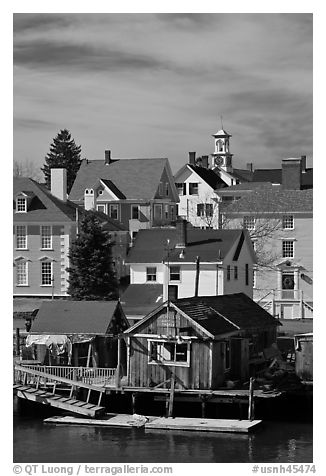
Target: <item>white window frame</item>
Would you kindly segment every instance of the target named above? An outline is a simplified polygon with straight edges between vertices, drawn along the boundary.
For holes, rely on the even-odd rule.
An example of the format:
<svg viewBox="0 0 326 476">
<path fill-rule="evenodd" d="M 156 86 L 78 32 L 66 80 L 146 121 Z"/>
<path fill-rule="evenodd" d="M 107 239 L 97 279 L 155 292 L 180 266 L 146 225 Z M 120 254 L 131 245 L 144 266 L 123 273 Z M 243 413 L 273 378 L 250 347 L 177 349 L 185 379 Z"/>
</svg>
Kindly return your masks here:
<svg viewBox="0 0 326 476">
<path fill-rule="evenodd" d="M 153 266 L 154 267 L 146 267 L 146 282 L 157 282 L 157 268 Z M 155 277 L 155 279 L 149 279 L 150 275 L 151 276 Z M 151 270 L 152 272 L 149 271 Z M 152 271 L 155 270 L 154 272 Z"/>
<path fill-rule="evenodd" d="M 154 210 L 153 208 L 154 214 L 154 220 L 162 220 L 163 211 L 162 208 L 162 204 L 156 204 L 158 203 L 154 204 Z M 160 210 L 159 217 L 157 215 L 156 210 Z"/>
<path fill-rule="evenodd" d="M 107 214 L 107 204 L 101 203 L 100 203 L 96 205 L 96 209 L 99 213 L 100 212 Z M 101 208 L 103 207 L 103 211 L 99 209 Z"/>
<path fill-rule="evenodd" d="M 191 345 L 190 341 L 184 342 L 186 341 L 178 342 L 175 338 L 168 341 L 161 339 L 149 339 L 148 342 L 148 365 L 158 365 L 163 366 L 161 365 L 180 367 L 190 367 Z M 176 358 L 177 345 L 187 345 L 187 358 L 185 361 L 169 360 L 165 360 L 163 355 L 164 351 L 164 344 L 169 344 L 175 345 L 174 355 Z M 159 359 L 151 359 L 152 353 L 152 344 L 156 344 L 160 347 L 162 347 L 162 350 L 157 352 L 163 357 Z"/>
<path fill-rule="evenodd" d="M 293 230 L 294 228 L 294 216 L 292 215 L 283 215 L 282 220 L 282 226 L 284 230 Z"/>
<path fill-rule="evenodd" d="M 109 217 L 113 219 L 119 220 L 119 215 L 120 211 L 119 208 L 119 204 L 116 204 L 113 203 L 109 204 Z M 112 216 L 112 210 L 116 210 L 117 216 L 117 217 Z"/>
<path fill-rule="evenodd" d="M 49 260 L 45 260 L 41 262 L 41 286 L 44 287 L 52 287 L 53 283 L 53 262 Z M 44 283 L 43 281 L 44 277 L 49 275 L 49 272 L 45 273 L 44 273 L 43 269 L 43 265 L 46 265 L 44 264 L 50 265 L 50 282 L 48 283 Z"/>
<path fill-rule="evenodd" d="M 165 195 L 168 196 L 169 196 L 169 184 L 167 181 L 165 184 Z"/>
<path fill-rule="evenodd" d="M 53 233 L 52 226 L 50 225 L 41 225 L 40 228 L 41 249 L 42 250 L 46 250 L 53 249 Z M 43 230 L 44 228 L 48 228 L 50 229 L 50 233 L 48 236 L 44 236 L 43 234 Z M 43 239 L 44 238 L 50 238 L 49 242 L 49 246 L 44 246 Z"/>
<path fill-rule="evenodd" d="M 16 199 L 16 213 L 26 213 L 27 211 L 27 199 L 26 197 L 18 196 Z M 20 206 L 23 204 L 23 207 Z M 20 209 L 21 208 L 23 209 Z"/>
<path fill-rule="evenodd" d="M 19 250 L 26 250 L 28 249 L 27 245 L 28 241 L 27 230 L 27 226 L 25 225 L 16 225 L 15 231 L 16 233 L 16 249 Z M 24 247 L 23 245 L 19 245 L 19 241 L 18 238 L 24 236 Z M 20 228 L 24 228 L 24 235 L 18 234 L 18 229 Z"/>
<path fill-rule="evenodd" d="M 251 215 L 247 215 L 243 217 L 243 228 L 247 229 L 248 230 L 255 230 L 256 222 L 255 217 Z"/>
<path fill-rule="evenodd" d="M 165 204 L 164 207 L 164 218 L 165 220 L 169 220 L 169 208 L 170 208 L 169 204 Z"/>
<path fill-rule="evenodd" d="M 189 182 L 189 195 L 191 195 L 198 196 L 199 194 L 199 183 L 197 182 Z M 193 188 L 197 189 L 196 190 L 196 193 L 193 193 Z"/>
<path fill-rule="evenodd" d="M 294 258 L 295 254 L 295 240 L 291 239 L 287 239 L 289 240 L 282 240 L 282 257 L 285 258 Z M 290 251 L 289 248 L 287 250 L 287 245 L 291 245 L 290 244 L 292 245 L 292 253 L 288 252 Z"/>
<path fill-rule="evenodd" d="M 16 286 L 21 287 L 25 287 L 29 285 L 28 282 L 28 264 L 27 260 L 21 259 L 15 262 L 16 269 Z M 18 275 L 25 276 L 25 278 L 24 282 L 19 282 L 18 276 L 20 276 Z M 19 267 L 23 265 L 24 267 L 25 268 L 23 273 L 19 271 Z"/>
<path fill-rule="evenodd" d="M 181 282 L 181 267 L 177 265 L 170 265 L 169 268 L 169 282 Z M 171 273 L 171 269 L 174 268 L 178 268 L 179 270 L 179 272 L 177 273 Z M 170 276 L 172 276 L 172 274 L 177 274 L 179 275 L 179 279 L 174 279 Z"/>
<path fill-rule="evenodd" d="M 159 196 L 162 197 L 163 195 L 163 182 L 160 182 L 159 185 Z"/>
<path fill-rule="evenodd" d="M 175 185 L 177 189 L 178 193 L 179 196 L 183 196 L 184 194 L 184 183 L 182 182 L 176 182 Z"/>
</svg>

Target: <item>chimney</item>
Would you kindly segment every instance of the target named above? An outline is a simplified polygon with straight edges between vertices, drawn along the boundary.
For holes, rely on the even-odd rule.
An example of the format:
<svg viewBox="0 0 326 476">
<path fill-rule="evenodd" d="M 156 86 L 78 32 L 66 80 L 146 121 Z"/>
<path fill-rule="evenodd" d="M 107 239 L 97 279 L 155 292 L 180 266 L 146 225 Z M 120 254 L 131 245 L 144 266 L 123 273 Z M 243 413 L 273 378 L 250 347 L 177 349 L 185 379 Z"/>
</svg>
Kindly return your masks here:
<svg viewBox="0 0 326 476">
<path fill-rule="evenodd" d="M 67 199 L 67 172 L 65 168 L 52 168 L 51 171 L 51 194 L 61 200 L 66 201 Z"/>
<path fill-rule="evenodd" d="M 302 155 L 301 158 L 301 171 L 304 172 L 306 171 L 307 166 L 306 162 L 307 158 L 306 160 L 306 155 Z"/>
<path fill-rule="evenodd" d="M 196 162 L 196 152 L 189 152 L 189 164 L 194 166 Z"/>
<path fill-rule="evenodd" d="M 182 219 L 181 220 L 177 220 L 176 224 L 177 238 L 176 248 L 185 248 L 187 244 L 187 221 Z"/>
<path fill-rule="evenodd" d="M 111 150 L 105 150 L 105 165 L 109 165 L 111 162 Z"/>
<path fill-rule="evenodd" d="M 245 164 L 247 165 L 247 170 L 251 172 L 253 171 L 253 163 L 249 163 Z"/>
<path fill-rule="evenodd" d="M 204 168 L 208 169 L 208 156 L 206 155 L 204 156 L 202 156 L 202 162 L 201 166 Z"/>
<path fill-rule="evenodd" d="M 282 159 L 282 188 L 285 190 L 301 190 L 301 168 L 302 158 L 295 158 Z"/>
</svg>

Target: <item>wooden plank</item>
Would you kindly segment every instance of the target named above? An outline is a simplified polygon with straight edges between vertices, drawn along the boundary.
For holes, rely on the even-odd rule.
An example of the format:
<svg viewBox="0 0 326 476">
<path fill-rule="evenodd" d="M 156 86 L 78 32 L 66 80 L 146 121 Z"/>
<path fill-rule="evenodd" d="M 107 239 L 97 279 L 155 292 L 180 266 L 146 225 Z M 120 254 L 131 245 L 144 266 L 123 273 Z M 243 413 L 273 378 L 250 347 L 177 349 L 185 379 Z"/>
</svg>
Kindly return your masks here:
<svg viewBox="0 0 326 476">
<path fill-rule="evenodd" d="M 244 433 L 248 433 L 253 430 L 259 425 L 261 424 L 261 420 L 255 420 L 251 421 L 245 420 L 229 420 L 221 419 L 187 418 L 157 418 L 145 424 L 145 429 L 168 430 L 182 430 L 195 431 L 218 432 Z"/>
</svg>

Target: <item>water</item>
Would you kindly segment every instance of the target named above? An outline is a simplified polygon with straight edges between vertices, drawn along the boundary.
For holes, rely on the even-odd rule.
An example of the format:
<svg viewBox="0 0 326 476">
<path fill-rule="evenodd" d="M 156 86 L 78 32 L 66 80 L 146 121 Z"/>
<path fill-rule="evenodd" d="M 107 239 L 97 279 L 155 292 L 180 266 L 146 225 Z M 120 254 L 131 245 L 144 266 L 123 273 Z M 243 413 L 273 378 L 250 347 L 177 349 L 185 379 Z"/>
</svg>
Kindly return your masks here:
<svg viewBox="0 0 326 476">
<path fill-rule="evenodd" d="M 244 463 L 252 462 L 299 463 L 309 463 L 313 461 L 312 444 L 312 423 L 303 423 L 266 421 L 263 427 L 252 435 L 220 434 L 211 434 L 196 432 L 175 432 L 148 430 L 133 428 L 112 428 L 73 426 L 54 426 L 43 423 L 44 414 L 24 414 L 16 409 L 14 415 L 14 462 L 19 463 L 159 463 Z"/>
</svg>

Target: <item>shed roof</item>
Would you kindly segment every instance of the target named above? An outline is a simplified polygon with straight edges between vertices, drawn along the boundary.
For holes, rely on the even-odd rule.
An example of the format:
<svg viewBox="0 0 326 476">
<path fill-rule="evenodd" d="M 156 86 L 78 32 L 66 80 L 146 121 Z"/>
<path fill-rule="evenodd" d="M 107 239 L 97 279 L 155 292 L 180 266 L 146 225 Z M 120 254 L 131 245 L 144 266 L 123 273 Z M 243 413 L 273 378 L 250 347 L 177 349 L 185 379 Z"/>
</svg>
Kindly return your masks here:
<svg viewBox="0 0 326 476">
<path fill-rule="evenodd" d="M 120 304 L 116 301 L 72 301 L 57 301 L 43 302 L 33 324 L 31 333 L 36 334 L 100 334 L 102 335 L 107 333 L 110 324 L 117 308 Z"/>
<path fill-rule="evenodd" d="M 85 188 L 91 187 L 98 179 L 109 180 L 118 189 L 120 194 L 124 195 L 128 199 L 144 199 L 148 200 L 154 198 L 164 169 L 168 164 L 168 158 L 149 158 L 147 159 L 139 158 L 133 159 L 123 159 L 115 160 L 108 165 L 102 160 L 83 161 L 77 175 L 69 196 L 72 201 L 79 201 L 83 199 Z"/>
</svg>

